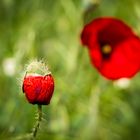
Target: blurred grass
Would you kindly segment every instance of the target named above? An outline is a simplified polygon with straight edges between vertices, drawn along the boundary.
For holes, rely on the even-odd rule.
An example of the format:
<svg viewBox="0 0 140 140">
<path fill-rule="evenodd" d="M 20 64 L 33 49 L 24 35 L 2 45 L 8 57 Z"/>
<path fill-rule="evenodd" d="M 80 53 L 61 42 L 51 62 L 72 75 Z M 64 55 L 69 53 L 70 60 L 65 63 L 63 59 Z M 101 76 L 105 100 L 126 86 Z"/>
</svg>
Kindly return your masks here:
<svg viewBox="0 0 140 140">
<path fill-rule="evenodd" d="M 111 81 L 109 81 L 100 76 L 90 63 L 87 49 L 81 46 L 80 41 L 80 33 L 84 22 L 88 22 L 95 17 L 104 16 L 113 16 L 118 17 L 124 20 L 139 34 L 140 32 L 140 27 L 139 23 L 140 19 L 140 4 L 139 0 L 134 1 L 132 0 L 114 0 L 113 2 L 110 0 L 100 0 L 96 9 L 85 14 L 83 19 L 84 10 L 91 1 L 73 0 L 30 0 L 26 1 L 20 0 L 0 0 L 0 48 L 0 90 L 1 88 L 0 99 L 0 139 L 4 140 L 19 139 L 28 139 L 28 134 L 30 133 L 35 121 L 36 106 L 31 105 L 27 102 L 21 89 L 22 78 L 24 74 L 25 65 L 30 61 L 34 59 L 44 60 L 49 66 L 55 78 L 55 91 L 50 106 L 43 106 L 44 118 L 38 136 L 38 140 L 46 139 L 57 140 L 75 140 L 79 139 L 84 140 L 125 140 L 140 139 L 140 101 L 140 74 L 138 74 L 130 81 L 130 85 L 123 89 L 116 85 Z"/>
</svg>

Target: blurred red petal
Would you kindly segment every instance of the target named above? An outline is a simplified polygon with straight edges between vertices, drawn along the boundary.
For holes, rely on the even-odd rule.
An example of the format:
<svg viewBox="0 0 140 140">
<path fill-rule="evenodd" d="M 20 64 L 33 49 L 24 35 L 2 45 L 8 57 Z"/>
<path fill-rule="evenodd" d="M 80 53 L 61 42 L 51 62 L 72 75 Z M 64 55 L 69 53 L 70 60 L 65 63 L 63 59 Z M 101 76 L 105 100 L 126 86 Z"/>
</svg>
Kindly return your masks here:
<svg viewBox="0 0 140 140">
<path fill-rule="evenodd" d="M 81 37 L 82 43 L 88 47 L 92 63 L 98 70 L 101 74 L 107 78 L 112 79 L 117 79 L 125 77 L 129 78 L 133 76 L 139 71 L 140 67 L 140 40 L 132 31 L 130 27 L 129 27 L 121 21 L 117 19 L 111 18 L 100 18 L 94 20 L 90 23 L 85 26 L 82 32 Z M 103 51 L 102 53 L 102 47 L 106 45 L 109 45 L 112 49 L 112 50 L 108 55 L 106 58 Z"/>
</svg>

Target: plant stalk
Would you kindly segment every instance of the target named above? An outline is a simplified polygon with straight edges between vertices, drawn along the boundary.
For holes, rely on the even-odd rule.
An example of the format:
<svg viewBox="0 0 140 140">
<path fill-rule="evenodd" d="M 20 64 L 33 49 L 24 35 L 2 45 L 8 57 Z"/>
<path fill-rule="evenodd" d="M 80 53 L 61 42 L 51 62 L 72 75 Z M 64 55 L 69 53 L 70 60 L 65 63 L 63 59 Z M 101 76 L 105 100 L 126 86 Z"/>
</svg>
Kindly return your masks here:
<svg viewBox="0 0 140 140">
<path fill-rule="evenodd" d="M 42 106 L 40 105 L 38 105 L 38 113 L 36 123 L 34 127 L 32 132 L 32 136 L 31 140 L 35 140 L 37 135 L 38 130 L 40 126 L 40 123 L 42 119 Z"/>
</svg>

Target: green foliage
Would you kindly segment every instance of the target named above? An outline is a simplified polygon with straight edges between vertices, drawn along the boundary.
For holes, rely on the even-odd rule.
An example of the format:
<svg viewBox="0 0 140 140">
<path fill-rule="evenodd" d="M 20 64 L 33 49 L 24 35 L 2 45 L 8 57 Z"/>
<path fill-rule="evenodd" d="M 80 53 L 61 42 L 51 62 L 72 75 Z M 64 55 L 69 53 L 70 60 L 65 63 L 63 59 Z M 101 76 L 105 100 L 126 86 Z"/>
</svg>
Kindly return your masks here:
<svg viewBox="0 0 140 140">
<path fill-rule="evenodd" d="M 80 0 L 5 0 L 0 0 L 0 48 L 0 90 L 1 88 L 0 96 L 1 100 L 0 101 L 0 139 L 5 140 L 17 140 L 28 139 L 34 125 L 37 106 L 29 104 L 26 100 L 21 88 L 22 79 L 25 73 L 24 69 L 27 63 L 33 59 L 43 60 L 48 64 L 55 79 L 55 91 L 50 106 L 43 106 L 43 117 L 44 119 L 41 124 L 41 128 L 37 136 L 37 140 L 42 140 L 46 139 L 51 140 L 117 140 L 136 140 L 140 139 L 140 101 L 140 74 L 138 74 L 130 81 L 130 85 L 123 89 L 111 81 L 109 81 L 100 76 L 90 63 L 87 49 L 81 46 L 80 41 L 80 33 L 83 26 L 83 17 L 85 22 L 87 22 L 93 18 L 101 16 L 112 16 L 121 18 L 127 23 L 139 34 L 140 32 L 140 27 L 139 23 L 140 19 L 140 4 L 139 0 L 100 0 L 93 10 L 84 14 L 85 8 L 87 8 L 88 2 Z"/>
</svg>

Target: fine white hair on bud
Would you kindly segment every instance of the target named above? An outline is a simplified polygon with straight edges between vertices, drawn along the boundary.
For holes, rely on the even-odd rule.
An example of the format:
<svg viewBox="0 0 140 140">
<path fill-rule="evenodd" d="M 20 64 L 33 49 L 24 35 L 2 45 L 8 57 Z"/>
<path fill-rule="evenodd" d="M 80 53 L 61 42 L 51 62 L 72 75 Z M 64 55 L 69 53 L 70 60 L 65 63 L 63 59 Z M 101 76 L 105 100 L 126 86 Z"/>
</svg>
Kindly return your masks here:
<svg viewBox="0 0 140 140">
<path fill-rule="evenodd" d="M 29 75 L 27 74 L 40 75 L 46 75 L 51 74 L 51 73 L 48 68 L 48 66 L 46 66 L 46 64 L 42 61 L 34 60 L 28 64 L 26 68 L 26 74 Z"/>
</svg>

